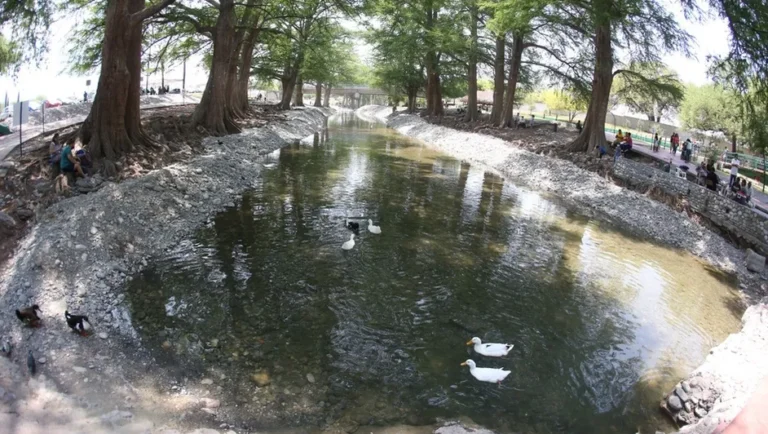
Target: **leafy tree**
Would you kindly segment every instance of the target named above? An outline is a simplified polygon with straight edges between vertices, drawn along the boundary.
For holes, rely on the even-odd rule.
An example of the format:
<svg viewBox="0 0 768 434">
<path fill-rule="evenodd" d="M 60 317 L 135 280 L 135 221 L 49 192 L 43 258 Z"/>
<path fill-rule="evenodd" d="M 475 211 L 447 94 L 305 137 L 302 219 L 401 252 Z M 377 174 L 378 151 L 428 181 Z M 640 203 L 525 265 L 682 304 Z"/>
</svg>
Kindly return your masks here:
<svg viewBox="0 0 768 434">
<path fill-rule="evenodd" d="M 572 122 L 576 114 L 587 109 L 587 102 L 582 95 L 566 90 L 548 89 L 542 92 L 541 99 L 550 111 L 566 112 L 568 116 L 568 121 Z"/>
<path fill-rule="evenodd" d="M 484 78 L 478 80 L 478 90 L 480 91 L 484 91 L 493 90 L 494 88 L 494 81 L 486 78 Z"/>
<path fill-rule="evenodd" d="M 14 64 L 16 64 L 20 59 L 20 54 L 15 45 L 11 42 L 6 39 L 0 34 L 0 74 L 8 72 Z"/>
<path fill-rule="evenodd" d="M 604 127 L 614 77 L 619 74 L 632 75 L 631 68 L 615 69 L 614 48 L 620 48 L 631 56 L 633 62 L 649 63 L 659 61 L 662 53 L 672 51 L 679 51 L 687 54 L 690 35 L 680 28 L 674 16 L 664 8 L 659 0 L 566 0 L 554 7 L 558 16 L 564 19 L 563 23 L 591 40 L 594 57 L 594 67 L 590 100 L 582 132 L 568 147 L 573 151 L 590 151 L 606 142 Z"/>
<path fill-rule="evenodd" d="M 683 87 L 677 75 L 660 62 L 652 62 L 650 63 L 639 63 L 633 64 L 621 75 L 616 77 L 612 90 L 613 96 L 616 102 L 627 106 L 635 112 L 645 114 L 652 121 L 660 122 L 662 116 L 679 107 L 683 97 Z"/>
</svg>

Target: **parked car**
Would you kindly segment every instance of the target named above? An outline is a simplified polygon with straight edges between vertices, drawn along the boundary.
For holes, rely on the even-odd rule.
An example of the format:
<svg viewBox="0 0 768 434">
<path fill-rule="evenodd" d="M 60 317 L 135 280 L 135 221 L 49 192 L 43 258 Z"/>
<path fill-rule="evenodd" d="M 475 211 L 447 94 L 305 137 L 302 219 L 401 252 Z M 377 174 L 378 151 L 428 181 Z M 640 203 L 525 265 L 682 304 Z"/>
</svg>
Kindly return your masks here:
<svg viewBox="0 0 768 434">
<path fill-rule="evenodd" d="M 2 112 L 0 112 L 0 121 L 4 121 L 4 120 L 12 118 L 12 113 L 13 109 L 11 105 L 9 105 L 4 108 Z"/>
</svg>

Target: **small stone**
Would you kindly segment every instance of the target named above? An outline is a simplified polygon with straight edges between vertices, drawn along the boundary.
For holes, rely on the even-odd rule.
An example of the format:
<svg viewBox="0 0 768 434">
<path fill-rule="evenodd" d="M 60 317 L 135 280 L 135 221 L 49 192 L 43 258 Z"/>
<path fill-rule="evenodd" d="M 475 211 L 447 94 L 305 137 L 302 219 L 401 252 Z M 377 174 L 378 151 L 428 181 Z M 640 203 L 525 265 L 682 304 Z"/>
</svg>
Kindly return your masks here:
<svg viewBox="0 0 768 434">
<path fill-rule="evenodd" d="M 202 385 L 211 385 L 213 384 L 213 380 L 211 379 L 205 378 L 207 379 L 203 379 L 201 382 Z"/>
<path fill-rule="evenodd" d="M 86 250 L 86 246 L 81 244 L 77 244 L 76 246 L 75 244 L 75 249 L 80 251 L 85 250 Z"/>
<path fill-rule="evenodd" d="M 87 253 L 83 253 L 81 257 L 81 261 L 86 262 L 88 257 Z"/>
<path fill-rule="evenodd" d="M 251 380 L 256 383 L 258 387 L 264 387 L 270 384 L 271 380 L 269 374 L 265 371 L 261 371 L 251 376 Z"/>
<path fill-rule="evenodd" d="M 205 407 L 201 408 L 201 412 L 202 411 L 209 414 L 214 415 L 216 413 L 215 410 L 212 409 L 207 407 Z"/>
<path fill-rule="evenodd" d="M 77 366 L 73 366 L 72 368 L 75 372 L 80 373 L 84 373 L 88 370 L 86 368 Z"/>
<path fill-rule="evenodd" d="M 682 403 L 679 398 L 675 395 L 670 395 L 667 401 L 668 406 L 674 411 L 678 411 L 682 409 L 683 407 Z"/>
<path fill-rule="evenodd" d="M 307 381 L 312 384 L 315 383 L 315 379 L 313 375 L 314 374 L 308 373 L 306 376 Z"/>
<path fill-rule="evenodd" d="M 99 338 L 103 339 L 107 339 L 108 338 L 108 334 L 104 332 L 102 332 L 98 334 Z"/>
<path fill-rule="evenodd" d="M 701 408 L 697 408 L 694 413 L 698 418 L 702 418 L 708 414 L 707 410 L 704 410 L 706 409 L 699 407 Z"/>
<path fill-rule="evenodd" d="M 47 362 L 47 358 L 45 357 L 40 357 L 36 359 L 37 362 L 41 364 L 45 364 Z"/>
<path fill-rule="evenodd" d="M 105 274 L 102 270 L 98 270 L 96 273 L 97 278 L 102 279 L 103 279 L 107 276 Z"/>
<path fill-rule="evenodd" d="M 172 346 L 170 342 L 168 341 L 164 341 L 161 346 L 164 350 L 168 350 L 171 349 Z"/>
<path fill-rule="evenodd" d="M 677 386 L 675 390 L 675 394 L 679 397 L 682 402 L 686 402 L 689 399 L 687 393 L 681 388 L 683 387 Z"/>
<path fill-rule="evenodd" d="M 746 266 L 749 271 L 760 273 L 762 272 L 765 266 L 765 257 L 758 254 L 751 249 L 747 249 Z"/>
<path fill-rule="evenodd" d="M 685 392 L 690 394 L 691 392 L 691 387 L 687 381 L 683 381 L 681 385 L 683 389 Z"/>
<path fill-rule="evenodd" d="M 686 401 L 684 407 L 686 412 L 692 412 L 693 408 L 691 403 Z"/>
<path fill-rule="evenodd" d="M 220 402 L 218 399 L 208 398 L 202 398 L 201 401 L 206 408 L 216 408 L 220 407 Z"/>
<path fill-rule="evenodd" d="M 94 227 L 92 226 L 90 229 L 90 233 L 93 235 L 97 234 L 98 230 Z"/>
</svg>

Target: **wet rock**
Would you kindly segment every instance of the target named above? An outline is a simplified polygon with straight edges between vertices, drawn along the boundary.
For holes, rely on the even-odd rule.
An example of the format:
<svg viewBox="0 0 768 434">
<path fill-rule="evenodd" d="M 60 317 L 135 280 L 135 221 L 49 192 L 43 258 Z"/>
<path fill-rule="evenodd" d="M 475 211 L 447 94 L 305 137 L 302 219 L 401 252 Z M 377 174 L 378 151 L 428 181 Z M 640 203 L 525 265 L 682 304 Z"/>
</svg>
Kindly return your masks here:
<svg viewBox="0 0 768 434">
<path fill-rule="evenodd" d="M 679 397 L 675 395 L 670 395 L 668 399 L 667 398 L 667 403 L 670 409 L 674 411 L 678 411 L 682 409 L 683 405 Z"/>
<path fill-rule="evenodd" d="M 494 432 L 485 428 L 474 425 L 470 426 L 463 423 L 457 422 L 448 422 L 443 426 L 436 429 L 432 434 L 494 434 Z"/>
<path fill-rule="evenodd" d="M 681 385 L 683 390 L 687 393 L 690 394 L 692 389 L 691 388 L 691 387 L 687 381 L 683 381 Z"/>
<path fill-rule="evenodd" d="M 201 398 L 200 402 L 201 401 L 204 407 L 209 408 L 216 408 L 220 407 L 220 402 L 218 399 L 208 398 Z"/>
<path fill-rule="evenodd" d="M 315 378 L 312 373 L 308 373 L 306 376 L 307 381 L 310 383 L 315 383 Z"/>
<path fill-rule="evenodd" d="M 271 383 L 271 379 L 269 375 L 266 371 L 261 371 L 257 373 L 256 373 L 251 376 L 251 380 L 258 386 L 260 387 L 264 387 L 270 384 Z"/>
<path fill-rule="evenodd" d="M 114 410 L 110 412 L 101 416 L 100 418 L 103 423 L 114 426 L 118 426 L 123 425 L 129 422 L 133 417 L 133 413 L 126 411 Z"/>
<path fill-rule="evenodd" d="M 689 398 L 687 394 L 683 389 L 681 386 L 677 386 L 675 390 L 675 394 L 679 397 L 682 402 L 685 402 L 689 400 Z"/>
<path fill-rule="evenodd" d="M 746 266 L 749 271 L 761 273 L 765 266 L 765 257 L 758 254 L 751 249 L 747 249 Z"/>
<path fill-rule="evenodd" d="M 0 211 L 0 229 L 8 229 L 13 228 L 16 224 L 15 220 L 9 215 L 6 213 L 2 211 Z"/>
</svg>

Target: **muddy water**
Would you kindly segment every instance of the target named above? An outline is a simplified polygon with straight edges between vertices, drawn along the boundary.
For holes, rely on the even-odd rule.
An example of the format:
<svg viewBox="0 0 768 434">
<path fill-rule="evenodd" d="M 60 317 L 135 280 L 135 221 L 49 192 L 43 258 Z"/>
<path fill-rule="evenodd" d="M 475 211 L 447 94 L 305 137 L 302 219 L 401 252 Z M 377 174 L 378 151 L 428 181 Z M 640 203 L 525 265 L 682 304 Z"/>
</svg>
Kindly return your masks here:
<svg viewBox="0 0 768 434">
<path fill-rule="evenodd" d="M 181 244 L 132 282 L 128 292 L 142 337 L 166 367 L 193 382 L 203 377 L 213 378 L 226 408 L 243 423 L 262 428 L 290 425 L 365 424 L 429 423 L 436 417 L 462 415 L 503 432 L 576 433 L 632 433 L 671 428 L 657 410 L 662 393 L 702 361 L 709 349 L 738 328 L 741 311 L 732 279 L 711 269 L 689 255 L 633 238 L 614 228 L 576 215 L 552 198 L 518 186 L 498 176 L 423 147 L 378 126 L 338 116 L 326 132 L 272 154 L 264 160 L 263 182 L 233 207 L 217 216 L 190 241 Z M 459 364 L 470 356 L 482 367 L 505 367 L 513 372 L 501 386 L 477 382 Z M 498 360 L 473 354 L 464 343 L 473 336 L 516 345 L 510 356 Z M 359 218 L 361 229 L 353 251 L 339 248 L 351 233 L 344 228 L 345 217 Z M 382 235 L 367 233 L 367 217 L 382 227 Z"/>
</svg>

